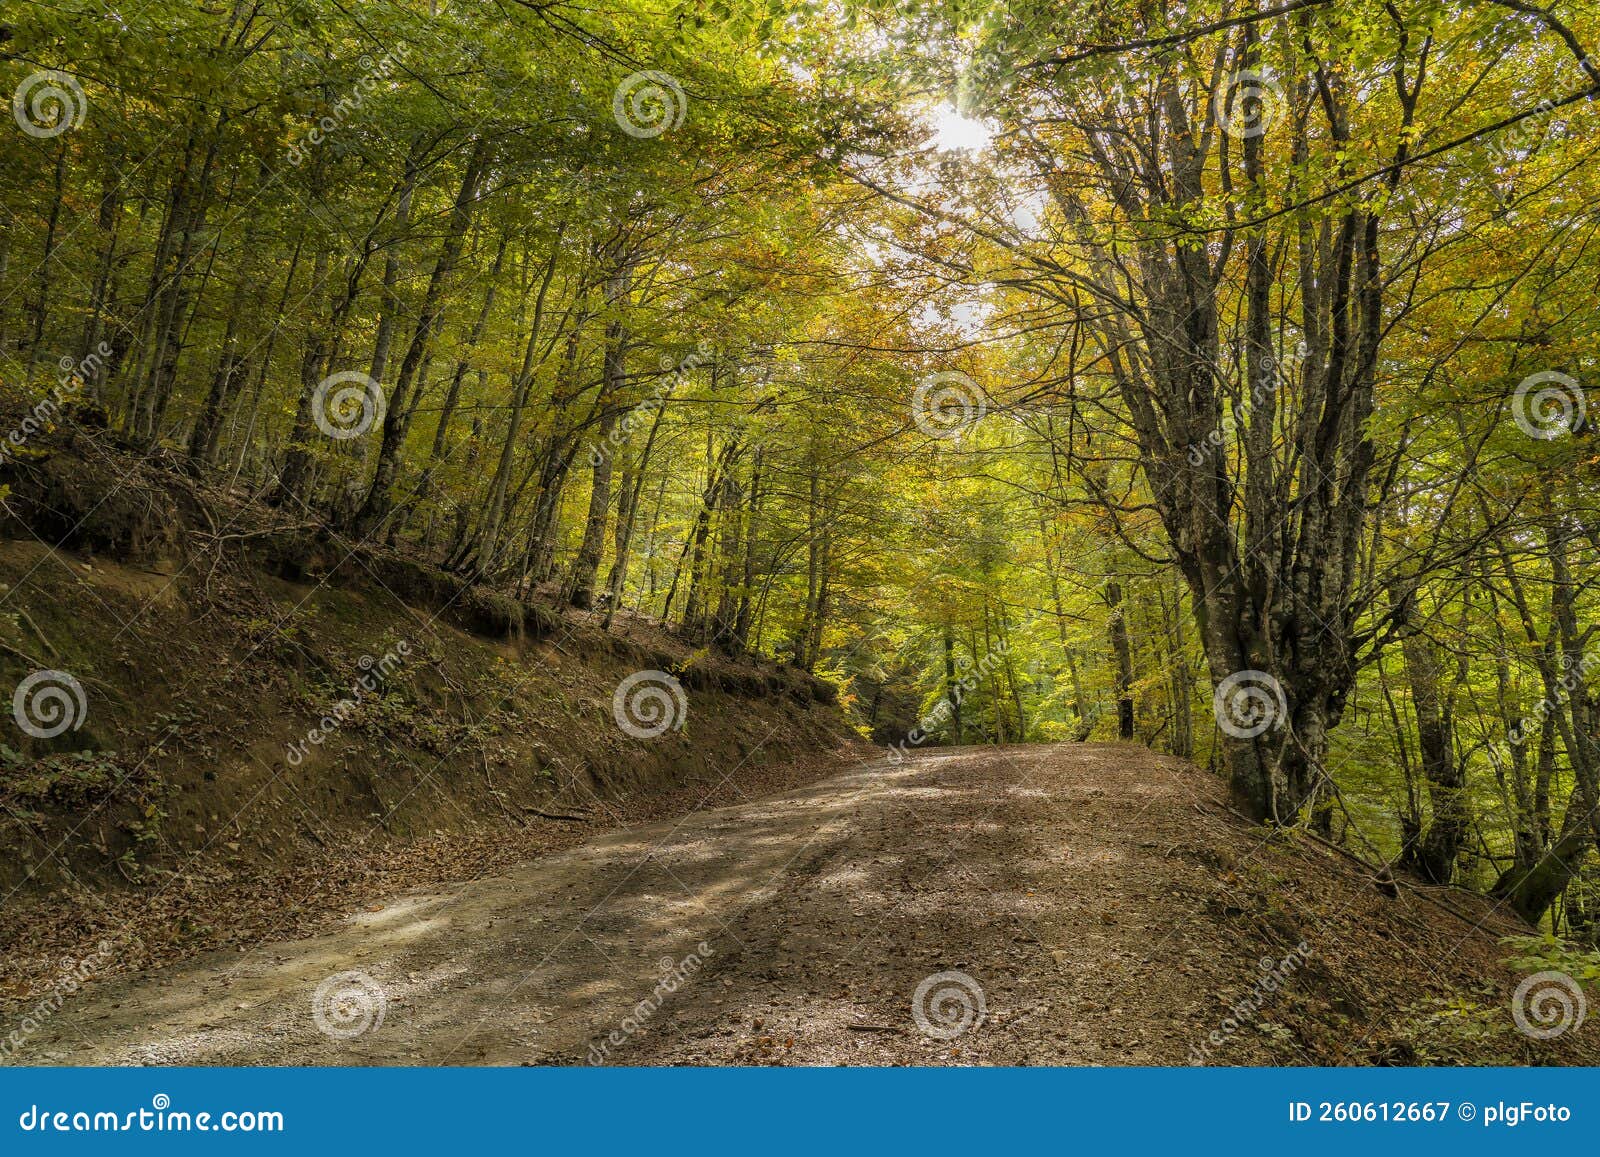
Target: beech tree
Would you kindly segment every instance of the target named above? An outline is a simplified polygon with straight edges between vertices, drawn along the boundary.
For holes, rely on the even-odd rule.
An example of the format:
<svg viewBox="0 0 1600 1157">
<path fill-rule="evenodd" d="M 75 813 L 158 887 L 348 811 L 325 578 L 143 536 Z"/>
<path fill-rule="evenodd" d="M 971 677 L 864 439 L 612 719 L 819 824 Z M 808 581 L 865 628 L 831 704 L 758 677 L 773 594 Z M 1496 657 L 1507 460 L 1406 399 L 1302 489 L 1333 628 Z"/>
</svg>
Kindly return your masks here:
<svg viewBox="0 0 1600 1157">
<path fill-rule="evenodd" d="M 210 9 L 158 0 L 121 16 L 39 5 L 4 19 L 0 69 L 14 116 L 0 146 L 0 400 L 21 418 L 37 408 L 150 465 L 227 490 L 352 551 L 391 551 L 512 599 L 543 600 L 614 631 L 648 619 L 708 650 L 765 655 L 831 679 L 860 729 L 888 746 L 1022 741 L 1146 743 L 1215 768 L 1252 820 L 1298 824 L 1432 882 L 1476 886 L 1531 920 L 1600 935 L 1600 711 L 1596 697 L 1600 508 L 1588 386 L 1597 369 L 1594 13 L 1511 1 L 1296 0 L 1283 4 L 957 6 L 860 0 L 808 9 L 393 3 L 378 8 L 241 0 Z"/>
</svg>

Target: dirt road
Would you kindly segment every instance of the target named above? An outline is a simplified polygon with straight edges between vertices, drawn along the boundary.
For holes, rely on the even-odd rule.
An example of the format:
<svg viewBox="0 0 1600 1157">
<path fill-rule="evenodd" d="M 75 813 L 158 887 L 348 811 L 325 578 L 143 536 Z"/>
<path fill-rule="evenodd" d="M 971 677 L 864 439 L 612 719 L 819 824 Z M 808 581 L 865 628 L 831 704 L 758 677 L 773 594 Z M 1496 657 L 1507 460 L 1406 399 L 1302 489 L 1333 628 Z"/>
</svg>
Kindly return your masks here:
<svg viewBox="0 0 1600 1157">
<path fill-rule="evenodd" d="M 375 898 L 329 935 L 211 957 L 86 989 L 45 1021 L 18 1059 L 30 1063 L 210 1064 L 1179 1063 L 1224 1013 L 1224 998 L 1258 977 L 1259 933 L 1217 914 L 1218 875 L 1231 867 L 1203 848 L 1208 831 L 1237 843 L 1240 828 L 1219 811 L 1217 783 L 1197 770 L 1129 745 L 1068 745 L 962 749 L 874 763 L 796 791 L 621 832 L 494 877 L 431 893 Z M 1254 1034 L 1234 1046 L 1230 1063 L 1270 1057 L 1274 1042 Z"/>
</svg>

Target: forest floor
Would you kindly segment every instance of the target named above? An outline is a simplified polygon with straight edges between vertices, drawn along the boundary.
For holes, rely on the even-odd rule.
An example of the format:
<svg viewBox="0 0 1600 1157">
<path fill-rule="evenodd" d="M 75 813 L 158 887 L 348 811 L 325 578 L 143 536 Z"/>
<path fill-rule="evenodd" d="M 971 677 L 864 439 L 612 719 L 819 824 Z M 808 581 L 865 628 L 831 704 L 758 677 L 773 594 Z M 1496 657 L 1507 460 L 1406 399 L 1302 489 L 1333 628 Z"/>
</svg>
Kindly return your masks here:
<svg viewBox="0 0 1600 1157">
<path fill-rule="evenodd" d="M 1470 893 L 1377 888 L 1363 864 L 1303 836 L 1251 827 L 1228 810 L 1219 781 L 1196 768 L 1131 745 L 1088 744 L 951 749 L 868 763 L 800 788 L 615 832 L 469 884 L 372 898 L 323 935 L 207 956 L 96 985 L 67 999 L 15 1059 L 32 1064 L 979 1064 L 1592 1063 L 1600 1049 L 1596 1026 L 1541 1043 L 1513 1030 L 1507 1002 L 1517 978 L 1499 963 L 1515 924 Z"/>
</svg>

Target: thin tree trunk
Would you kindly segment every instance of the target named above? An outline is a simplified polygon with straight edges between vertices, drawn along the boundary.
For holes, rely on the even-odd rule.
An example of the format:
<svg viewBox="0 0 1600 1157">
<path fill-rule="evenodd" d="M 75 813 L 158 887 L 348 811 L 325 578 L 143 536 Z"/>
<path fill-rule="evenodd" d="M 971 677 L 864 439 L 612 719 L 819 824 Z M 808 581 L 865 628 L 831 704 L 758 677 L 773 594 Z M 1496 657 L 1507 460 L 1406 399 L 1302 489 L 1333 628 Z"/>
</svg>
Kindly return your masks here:
<svg viewBox="0 0 1600 1157">
<path fill-rule="evenodd" d="M 1122 589 L 1118 582 L 1110 582 L 1106 588 L 1106 600 L 1111 612 L 1108 630 L 1115 663 L 1116 676 L 1115 687 L 1117 702 L 1119 739 L 1133 739 L 1135 732 L 1135 708 L 1131 692 L 1134 676 Z"/>
<path fill-rule="evenodd" d="M 375 535 L 393 512 L 395 487 L 411 415 L 411 392 L 428 353 L 444 303 L 443 297 L 462 250 L 466 233 L 476 209 L 479 184 L 488 163 L 487 138 L 480 137 L 474 142 L 450 213 L 441 247 L 420 305 L 412 339 L 401 365 L 395 385 L 388 395 L 375 474 L 365 498 L 354 519 L 354 530 L 363 537 Z"/>
</svg>

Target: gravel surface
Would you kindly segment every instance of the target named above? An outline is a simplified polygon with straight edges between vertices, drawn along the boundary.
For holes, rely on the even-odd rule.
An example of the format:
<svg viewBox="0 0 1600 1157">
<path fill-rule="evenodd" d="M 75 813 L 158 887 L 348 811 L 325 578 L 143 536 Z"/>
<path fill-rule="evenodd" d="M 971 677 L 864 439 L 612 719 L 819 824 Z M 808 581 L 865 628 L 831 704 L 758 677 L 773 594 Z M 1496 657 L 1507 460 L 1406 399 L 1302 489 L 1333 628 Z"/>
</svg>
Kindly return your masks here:
<svg viewBox="0 0 1600 1157">
<path fill-rule="evenodd" d="M 924 751 L 899 764 L 882 759 L 796 790 L 611 834 L 493 877 L 445 889 L 373 899 L 322 936 L 207 957 L 95 987 L 49 1018 L 19 1059 L 36 1064 L 1183 1064 L 1271 965 L 1321 928 L 1326 938 L 1209 1060 L 1232 1063 L 1329 1061 L 1358 1034 L 1339 1030 L 1320 1053 L 1304 1044 L 1341 1014 L 1319 1003 L 1330 990 L 1347 1004 L 1393 1005 L 1392 991 L 1371 995 L 1346 973 L 1391 967 L 1395 992 L 1417 993 L 1429 969 L 1478 969 L 1493 939 L 1442 913 L 1440 929 L 1419 924 L 1415 904 L 1396 916 L 1420 927 L 1407 960 L 1381 939 L 1377 964 L 1346 943 L 1396 905 L 1370 888 L 1339 881 L 1336 853 L 1289 847 L 1230 816 L 1212 776 L 1138 747 L 1099 744 Z M 1312 853 L 1331 892 L 1292 892 L 1290 878 Z M 1276 857 L 1276 885 L 1250 884 L 1254 870 Z M 1297 1016 L 1316 1025 L 1289 1031 Z"/>
</svg>

